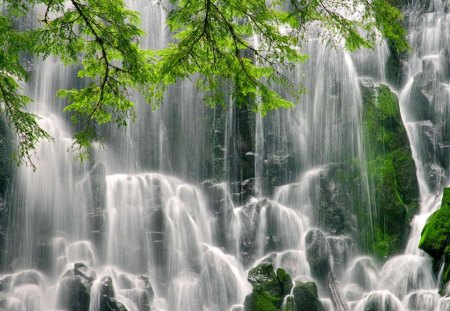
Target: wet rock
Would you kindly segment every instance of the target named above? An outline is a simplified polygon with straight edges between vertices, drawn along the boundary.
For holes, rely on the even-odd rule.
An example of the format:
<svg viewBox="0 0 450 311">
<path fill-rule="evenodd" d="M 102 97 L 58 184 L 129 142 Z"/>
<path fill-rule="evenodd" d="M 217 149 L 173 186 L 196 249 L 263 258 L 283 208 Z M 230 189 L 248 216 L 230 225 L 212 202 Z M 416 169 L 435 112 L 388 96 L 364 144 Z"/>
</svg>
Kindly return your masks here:
<svg viewBox="0 0 450 311">
<path fill-rule="evenodd" d="M 223 247 L 232 251 L 232 250 L 228 248 L 229 242 L 233 240 L 233 237 L 228 235 L 230 234 L 228 229 L 233 215 L 233 206 L 228 193 L 227 185 L 224 183 L 216 184 L 210 181 L 206 181 L 201 184 L 207 195 L 208 201 L 211 212 L 215 219 L 213 228 L 215 229 L 215 233 L 216 239 L 218 246 Z"/>
<path fill-rule="evenodd" d="M 88 276 L 88 269 L 84 263 L 74 263 L 74 269 L 66 272 L 59 284 L 59 288 L 57 296 L 57 307 L 65 310 L 72 311 L 84 311 L 89 309 L 90 301 L 90 290 L 95 277 L 95 273 Z"/>
<path fill-rule="evenodd" d="M 46 273 L 50 273 L 51 272 L 54 265 L 53 250 L 53 246 L 52 244 L 47 242 L 48 243 L 42 243 L 38 246 L 37 251 L 37 256 L 35 260 L 36 262 L 36 268 Z"/>
<path fill-rule="evenodd" d="M 120 290 L 120 294 L 131 300 L 135 304 L 139 311 L 149 311 L 151 310 L 151 306 L 146 291 L 140 288 L 132 288 L 134 289 Z"/>
<path fill-rule="evenodd" d="M 432 257 L 434 270 L 437 272 L 442 262 L 444 263 L 443 279 L 444 285 L 450 282 L 450 225 L 450 188 L 445 188 L 440 209 L 435 212 L 429 217 L 421 235 L 421 239 L 419 243 L 419 248 L 425 251 Z"/>
<path fill-rule="evenodd" d="M 147 232 L 151 251 L 150 254 L 152 264 L 156 273 L 155 277 L 159 288 L 166 291 L 170 280 L 167 279 L 168 273 L 168 269 L 167 265 L 169 252 L 168 247 L 169 243 L 167 240 L 168 238 L 166 234 L 166 225 L 168 221 L 167 217 L 163 210 L 158 208 L 151 210 L 147 228 L 151 228 L 151 231 Z"/>
<path fill-rule="evenodd" d="M 307 261 L 305 251 L 298 251 L 290 250 L 279 254 L 278 253 L 276 258 L 277 266 L 283 267 L 292 277 L 296 277 L 302 275 L 310 275 L 310 270 L 309 265 Z"/>
<path fill-rule="evenodd" d="M 282 311 L 295 311 L 295 304 L 294 297 L 293 295 L 290 295 L 286 296 L 283 304 Z"/>
<path fill-rule="evenodd" d="M 314 282 L 308 282 L 296 281 L 293 290 L 293 294 L 295 307 L 294 311 L 322 311 L 323 308 L 319 299 L 318 294 L 317 287 Z"/>
<path fill-rule="evenodd" d="M 101 283 L 102 281 L 101 287 L 100 306 L 99 311 L 127 311 L 127 310 L 124 305 L 119 302 L 115 299 L 115 292 L 113 284 L 111 277 L 106 276 L 102 278 Z"/>
<path fill-rule="evenodd" d="M 355 260 L 354 264 L 352 266 L 349 271 L 350 275 L 350 280 L 361 287 L 367 291 L 373 290 L 376 285 L 378 278 L 377 269 L 372 259 L 368 257 L 363 257 Z"/>
<path fill-rule="evenodd" d="M 240 242 L 240 249 L 243 260 L 244 266 L 255 262 L 262 254 L 271 252 L 280 251 L 287 249 L 296 249 L 300 243 L 303 231 L 302 219 L 293 210 L 286 207 L 266 198 L 258 200 L 253 200 L 243 207 L 237 214 L 239 218 L 240 226 L 239 238 Z"/>
<path fill-rule="evenodd" d="M 348 261 L 351 256 L 351 251 L 352 241 L 348 237 L 342 236 L 327 236 L 327 240 L 330 247 L 330 251 L 332 258 L 332 263 L 333 271 L 336 275 L 340 276 L 342 274 L 348 263 Z"/>
<path fill-rule="evenodd" d="M 253 290 L 245 299 L 244 306 L 244 311 L 263 311 L 280 310 L 285 296 L 289 294 L 292 288 L 292 279 L 284 270 L 280 268 L 275 272 L 272 263 L 264 262 L 249 271 L 248 278 L 249 283 L 252 284 Z"/>
<path fill-rule="evenodd" d="M 380 292 L 376 292 L 372 293 L 356 307 L 356 311 L 402 311 L 403 307 L 401 301 L 387 291 L 382 291 Z"/>
<path fill-rule="evenodd" d="M 306 247 L 306 251 L 307 259 L 309 263 L 312 275 L 322 282 L 324 282 L 328 276 L 331 271 L 330 258 L 330 248 L 327 240 L 324 234 L 321 230 L 317 229 L 311 229 L 306 235 L 305 239 Z"/>
<path fill-rule="evenodd" d="M 13 279 L 13 277 L 9 275 L 5 276 L 0 279 L 0 292 L 8 292 L 11 287 Z"/>
<path fill-rule="evenodd" d="M 243 207 L 239 216 L 240 218 L 240 222 L 243 223 L 243 227 L 247 229 L 241 233 L 240 240 L 240 252 L 242 255 L 244 266 L 248 265 L 256 259 L 256 254 L 258 247 L 257 242 L 255 238 L 257 235 L 257 231 L 260 225 L 260 221 L 261 205 L 254 202 L 248 204 Z"/>
<path fill-rule="evenodd" d="M 321 228 L 333 235 L 343 235 L 351 233 L 355 225 L 354 223 L 354 219 L 351 214 L 351 210 L 348 206 L 352 196 L 348 188 L 347 176 L 340 171 L 350 172 L 351 168 L 347 167 L 343 168 L 341 164 L 337 165 L 328 165 L 328 169 L 321 173 L 318 179 L 314 183 L 312 196 L 317 207 L 313 210 L 314 216 Z"/>
<path fill-rule="evenodd" d="M 358 301 L 361 300 L 364 294 L 364 290 L 360 287 L 357 285 L 353 284 L 344 288 L 344 295 L 346 300 L 350 302 Z"/>
<path fill-rule="evenodd" d="M 420 290 L 405 297 L 404 302 L 406 301 L 407 310 L 414 311 L 431 310 L 435 310 L 435 306 L 437 306 L 440 298 L 439 294 L 435 291 Z"/>
<path fill-rule="evenodd" d="M 36 286 L 42 287 L 44 284 L 43 278 L 39 272 L 32 270 L 26 270 L 28 271 L 23 271 L 16 274 L 14 278 L 13 287 L 17 287 L 22 285 L 29 284 L 38 285 Z"/>
<path fill-rule="evenodd" d="M 65 277 L 60 281 L 57 302 L 57 307 L 65 310 L 72 311 L 84 311 L 89 309 L 90 301 L 90 288 L 84 281 L 81 276 L 75 276 L 70 277 Z"/>
<path fill-rule="evenodd" d="M 368 180 L 364 180 L 360 174 L 355 175 L 355 179 L 359 180 L 359 186 L 363 189 L 368 186 L 363 183 L 368 182 L 370 189 L 370 198 L 363 195 L 364 201 L 357 200 L 353 203 L 358 220 L 358 228 L 357 237 L 362 248 L 369 248 L 377 257 L 382 258 L 401 252 L 404 248 L 409 235 L 409 223 L 418 208 L 418 185 L 415 166 L 405 126 L 400 113 L 399 101 L 396 94 L 386 85 L 381 84 L 362 88 L 363 104 L 362 120 L 363 124 L 363 139 L 367 162 L 363 171 L 367 170 Z"/>
<path fill-rule="evenodd" d="M 150 304 L 153 302 L 154 298 L 154 291 L 148 276 L 144 275 L 140 275 L 139 278 L 142 282 L 142 286 L 141 288 L 145 290 L 148 301 L 149 305 Z"/>
<path fill-rule="evenodd" d="M 444 287 L 441 292 L 442 295 L 446 297 L 450 297 L 450 282 L 448 283 L 444 286 Z M 450 305 L 450 299 L 449 301 L 449 307 Z"/>
</svg>

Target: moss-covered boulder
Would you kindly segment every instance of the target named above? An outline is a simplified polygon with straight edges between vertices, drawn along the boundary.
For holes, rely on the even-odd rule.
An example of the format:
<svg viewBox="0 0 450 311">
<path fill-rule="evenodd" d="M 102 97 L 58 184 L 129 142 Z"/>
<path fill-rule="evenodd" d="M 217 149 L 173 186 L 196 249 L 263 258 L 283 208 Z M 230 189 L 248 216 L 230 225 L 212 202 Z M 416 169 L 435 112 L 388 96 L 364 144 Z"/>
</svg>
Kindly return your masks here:
<svg viewBox="0 0 450 311">
<path fill-rule="evenodd" d="M 428 253 L 433 259 L 435 269 L 438 269 L 440 264 L 443 262 L 444 266 L 443 280 L 446 285 L 450 280 L 450 188 L 445 188 L 440 209 L 435 212 L 429 217 L 421 235 L 421 239 L 418 247 Z"/>
<path fill-rule="evenodd" d="M 264 262 L 249 271 L 248 278 L 249 283 L 252 284 L 253 290 L 245 299 L 244 306 L 244 311 L 272 311 L 281 310 L 285 296 L 289 294 L 292 288 L 292 280 L 289 274 L 287 274 L 285 270 L 280 268 L 275 271 L 271 262 Z"/>
<path fill-rule="evenodd" d="M 362 82 L 363 106 L 362 120 L 363 124 L 363 137 L 367 160 L 367 173 L 369 184 L 370 202 L 366 202 L 371 206 L 371 220 L 367 220 L 367 210 L 364 206 L 357 210 L 358 220 L 360 232 L 365 232 L 373 237 L 366 237 L 365 241 L 371 241 L 367 248 L 380 257 L 385 257 L 402 251 L 406 242 L 409 232 L 409 223 L 412 217 L 416 213 L 418 205 L 418 184 L 416 176 L 416 170 L 406 130 L 401 119 L 399 103 L 396 94 L 392 92 L 387 85 L 374 85 L 370 80 Z M 369 231 L 367 221 L 372 221 L 374 230 Z"/>
<path fill-rule="evenodd" d="M 318 296 L 317 286 L 313 281 L 307 282 L 296 281 L 293 291 L 295 311 L 319 311 L 324 310 Z"/>
</svg>

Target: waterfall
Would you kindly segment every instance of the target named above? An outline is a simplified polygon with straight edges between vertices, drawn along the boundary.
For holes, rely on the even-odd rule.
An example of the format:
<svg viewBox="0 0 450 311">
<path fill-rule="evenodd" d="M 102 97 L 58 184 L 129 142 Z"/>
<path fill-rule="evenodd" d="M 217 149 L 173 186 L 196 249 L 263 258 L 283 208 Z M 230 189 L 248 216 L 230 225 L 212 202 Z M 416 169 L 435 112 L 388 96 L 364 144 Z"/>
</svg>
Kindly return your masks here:
<svg viewBox="0 0 450 311">
<path fill-rule="evenodd" d="M 450 75 L 448 71 L 450 18 L 445 0 L 431 0 L 426 6 L 420 1 L 413 1 L 407 8 L 408 38 L 413 50 L 403 66 L 404 83 L 393 81 L 389 65 L 393 58 L 387 42 L 380 40 L 374 49 L 351 53 L 338 46 L 332 48 L 320 38 L 312 36 L 300 46 L 310 59 L 288 73 L 290 80 L 307 90 L 298 100 L 280 85 L 276 90 L 297 104 L 291 109 L 271 111 L 266 117 L 238 108 L 228 85 L 223 85 L 226 105 L 212 108 L 205 105 L 196 87 L 197 76 L 170 87 L 160 107 L 152 109 L 139 94 L 133 94 L 138 120 L 124 129 L 109 125 L 99 127 L 98 131 L 104 138 L 104 149 L 94 144 L 89 163 L 75 160 L 71 152 L 73 129 L 63 108 L 66 103 L 55 96 L 57 90 L 82 86 L 84 82 L 76 78 L 76 68 L 64 66 L 57 58 L 34 59 L 31 81 L 26 85 L 26 92 L 35 100 L 30 109 L 41 117 L 40 125 L 52 135 L 54 142 L 41 142 L 36 153 L 37 172 L 26 166 L 15 170 L 7 200 L 11 210 L 8 215 L 0 279 L 0 309 L 15 311 L 78 310 L 101 311 L 106 303 L 129 311 L 244 310 L 243 302 L 252 289 L 247 279 L 250 269 L 261 263 L 272 262 L 274 267 L 285 269 L 295 282 L 316 281 L 323 309 L 334 310 L 330 297 L 352 310 L 449 310 L 450 300 L 439 296 L 430 258 L 418 249 L 420 234 L 428 216 L 439 207 L 443 188 L 450 183 L 448 104 L 450 100 Z M 419 210 L 413 219 L 405 249 L 388 258 L 375 258 L 367 254 L 384 246 L 379 227 L 385 206 L 379 205 L 380 190 L 376 188 L 381 169 L 374 171 L 373 166 L 385 161 L 368 145 L 367 115 L 370 103 L 377 109 L 380 96 L 398 97 L 399 111 L 407 135 L 404 139 L 415 164 Z M 165 25 L 166 11 L 158 1 L 129 0 L 129 7 L 141 13 L 142 27 L 147 34 L 140 43 L 146 48 L 159 49 L 170 43 L 170 34 Z M 325 279 L 332 279 L 332 293 L 326 287 Z M 409 203 L 401 196 L 400 205 L 406 209 Z M 294 295 L 285 297 L 285 308 Z M 382 145 L 382 153 L 391 147 Z M 387 125 L 396 124 L 390 117 Z"/>
</svg>

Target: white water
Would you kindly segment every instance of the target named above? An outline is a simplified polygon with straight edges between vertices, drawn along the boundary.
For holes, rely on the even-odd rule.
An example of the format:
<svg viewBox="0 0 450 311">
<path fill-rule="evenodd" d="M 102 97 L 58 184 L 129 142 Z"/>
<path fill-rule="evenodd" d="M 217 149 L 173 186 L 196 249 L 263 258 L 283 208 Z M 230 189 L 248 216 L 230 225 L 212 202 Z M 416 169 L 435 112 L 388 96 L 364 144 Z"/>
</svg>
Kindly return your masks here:
<svg viewBox="0 0 450 311">
<path fill-rule="evenodd" d="M 247 270 L 264 258 L 271 257 L 276 267 L 283 267 L 295 278 L 311 279 L 313 274 L 306 255 L 305 234 L 320 222 L 316 217 L 312 189 L 332 165 L 355 159 L 360 163 L 361 193 L 369 216 L 375 215 L 362 140 L 360 77 L 367 76 L 377 82 L 386 82 L 387 45 L 383 43 L 373 51 L 362 51 L 355 54 L 328 48 L 319 39 L 311 39 L 304 48 L 311 57 L 307 64 L 298 68 L 293 78 L 309 90 L 296 107 L 288 111 L 275 111 L 263 120 L 257 115 L 252 129 L 241 128 L 245 115 L 235 109 L 231 97 L 226 111 L 205 108 L 193 82 L 185 81 L 170 89 L 162 107 L 153 112 L 137 97 L 139 121 L 123 131 L 110 127 L 100 130 L 106 137 L 106 150 L 96 150 L 93 164 L 75 162 L 67 149 L 71 144 L 71 131 L 65 117 L 59 113 L 64 105 L 55 98 L 56 89 L 76 86 L 75 70 L 63 67 L 56 59 L 38 61 L 28 92 L 37 100 L 33 108 L 43 118 L 42 125 L 55 139 L 55 143 L 44 143 L 38 148 L 38 172 L 25 167 L 19 169 L 15 177 L 14 204 L 19 207 L 12 217 L 5 257 L 5 273 L 0 280 L 5 309 L 13 311 L 52 310 L 63 308 L 58 301 L 66 278 L 78 262 L 86 265 L 85 274 L 96 278 L 90 286 L 90 311 L 99 311 L 102 292 L 102 278 L 111 277 L 116 297 L 129 310 L 146 310 L 141 297 L 151 300 L 147 277 L 156 295 L 150 305 L 159 310 L 228 310 L 243 303 L 245 296 L 252 289 L 246 280 Z M 421 229 L 430 213 L 439 206 L 442 189 L 448 183 L 449 169 L 445 133 L 450 90 L 446 69 L 450 42 L 447 37 L 450 19 L 440 2 L 436 0 L 424 11 L 413 4 L 410 13 L 409 37 L 414 50 L 408 62 L 407 80 L 399 95 L 403 121 L 407 129 L 417 170 L 421 205 L 420 213 L 412 222 L 411 236 L 404 255 L 394 257 L 383 265 L 368 257 L 356 256 L 350 238 L 343 236 L 326 235 L 328 259 L 352 310 L 365 310 L 375 305 L 380 310 L 449 310 L 449 299 L 439 297 L 429 258 L 417 249 Z M 130 6 L 142 13 L 143 26 L 148 33 L 144 45 L 150 48 L 163 47 L 169 39 L 164 25 L 164 11 L 156 2 L 132 1 Z M 419 78 L 427 88 L 424 97 L 431 102 L 430 114 L 422 115 L 411 91 Z M 278 169 L 275 189 L 263 182 L 267 163 Z M 249 160 L 249 166 L 254 168 L 254 176 L 245 175 L 246 166 L 240 160 L 243 152 Z M 249 129 L 255 137 L 256 146 L 245 146 L 245 137 Z M 257 184 L 251 198 L 241 184 Z M 332 305 L 319 285 L 324 304 L 330 309 Z M 373 235 L 373 219 L 369 218 L 366 229 Z M 216 146 L 221 139 L 224 146 Z"/>
</svg>

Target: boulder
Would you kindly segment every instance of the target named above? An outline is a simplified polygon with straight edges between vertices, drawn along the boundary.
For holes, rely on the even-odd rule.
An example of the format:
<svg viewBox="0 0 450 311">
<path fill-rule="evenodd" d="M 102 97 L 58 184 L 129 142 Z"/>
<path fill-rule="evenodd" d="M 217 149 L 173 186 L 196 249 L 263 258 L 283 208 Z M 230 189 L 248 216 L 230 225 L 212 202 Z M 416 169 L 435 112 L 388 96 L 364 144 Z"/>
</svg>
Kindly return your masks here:
<svg viewBox="0 0 450 311">
<path fill-rule="evenodd" d="M 101 283 L 102 281 L 101 287 L 100 306 L 99 311 L 127 311 L 127 310 L 124 305 L 119 302 L 115 299 L 115 293 L 113 283 L 111 277 L 107 276 L 106 276 L 102 278 Z"/>
<path fill-rule="evenodd" d="M 275 271 L 271 262 L 264 262 L 249 271 L 248 278 L 249 283 L 252 284 L 253 290 L 245 299 L 244 306 L 244 311 L 265 311 L 280 310 L 283 304 L 284 297 L 289 294 L 292 288 L 292 280 L 289 274 L 286 273 L 285 270 L 280 268 Z"/>
<path fill-rule="evenodd" d="M 94 277 L 87 275 L 87 267 L 82 263 L 74 263 L 74 269 L 65 273 L 59 284 L 59 288 L 57 296 L 57 307 L 69 311 L 84 311 L 89 309 L 90 301 L 90 291 Z"/>
<path fill-rule="evenodd" d="M 376 292 L 372 293 L 365 299 L 361 303 L 357 305 L 356 310 L 359 311 L 399 311 L 404 310 L 403 306 L 400 300 L 399 300 L 393 295 L 386 291 L 382 291 L 380 292 Z"/>
<path fill-rule="evenodd" d="M 319 280 L 323 282 L 325 281 L 331 271 L 330 258 L 330 248 L 327 240 L 324 233 L 318 229 L 312 229 L 307 232 L 305 239 L 307 259 L 309 263 L 312 275 Z"/>
<path fill-rule="evenodd" d="M 421 239 L 419 243 L 419 248 L 429 254 L 433 260 L 434 269 L 437 271 L 439 268 L 441 263 L 444 263 L 443 282 L 445 286 L 450 280 L 450 188 L 445 188 L 440 209 L 435 212 L 429 217 L 421 235 Z"/>
<path fill-rule="evenodd" d="M 304 282 L 300 281 L 296 281 L 295 285 L 293 289 L 294 304 L 295 306 L 294 311 L 322 311 L 323 308 L 319 299 L 318 294 L 317 287 L 315 283 L 311 281 Z"/>
</svg>

